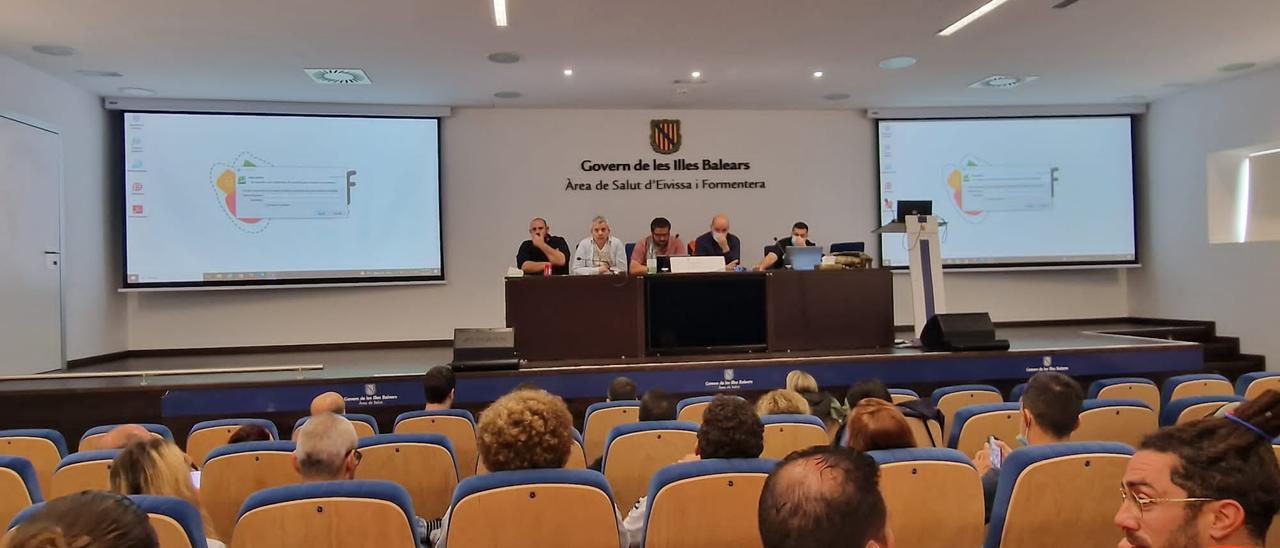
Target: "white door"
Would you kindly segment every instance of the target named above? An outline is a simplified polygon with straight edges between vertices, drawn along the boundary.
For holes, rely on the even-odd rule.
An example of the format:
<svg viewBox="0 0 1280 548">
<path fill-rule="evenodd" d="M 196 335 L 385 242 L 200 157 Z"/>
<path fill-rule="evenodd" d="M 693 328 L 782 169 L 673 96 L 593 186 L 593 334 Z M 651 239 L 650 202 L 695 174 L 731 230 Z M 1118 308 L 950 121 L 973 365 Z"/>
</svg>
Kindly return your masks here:
<svg viewBox="0 0 1280 548">
<path fill-rule="evenodd" d="M 61 264 L 61 141 L 57 133 L 0 115 L 0 375 L 26 374 L 61 369 L 64 364 L 60 274 Z"/>
</svg>

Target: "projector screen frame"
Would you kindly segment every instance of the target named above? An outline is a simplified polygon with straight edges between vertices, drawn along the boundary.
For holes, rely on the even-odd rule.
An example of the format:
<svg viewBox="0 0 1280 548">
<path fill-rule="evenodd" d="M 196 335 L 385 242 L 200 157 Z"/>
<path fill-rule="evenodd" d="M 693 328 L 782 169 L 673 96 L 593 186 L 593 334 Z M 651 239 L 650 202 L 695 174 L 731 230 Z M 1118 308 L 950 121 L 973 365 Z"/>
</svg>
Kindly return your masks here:
<svg viewBox="0 0 1280 548">
<path fill-rule="evenodd" d="M 151 108 L 144 104 L 108 107 L 115 114 L 110 120 L 112 134 L 119 137 L 114 144 L 114 157 L 119 163 L 113 180 L 117 186 L 117 201 L 111 205 L 120 213 L 120 249 L 121 267 L 119 292 L 146 292 L 259 289 L 365 287 L 411 285 L 442 285 L 447 283 L 445 259 L 443 153 L 443 119 L 451 113 L 446 109 L 425 109 L 423 114 L 403 111 L 395 113 L 363 112 L 345 112 L 323 106 L 314 111 L 301 110 L 274 112 L 246 103 L 243 111 L 230 108 L 188 109 L 185 101 L 182 110 Z M 128 198 L 125 122 L 127 115 L 136 113 L 223 116 L 264 116 L 298 118 L 365 118 L 431 120 L 436 122 L 436 202 L 438 230 L 440 245 L 440 274 L 426 276 L 329 277 L 246 280 L 165 282 L 152 283 L 129 282 L 128 255 L 128 216 L 124 212 Z M 232 105 L 236 103 L 213 101 L 209 104 Z"/>
<path fill-rule="evenodd" d="M 912 116 L 909 109 L 897 109 L 889 116 L 882 117 L 880 112 L 875 112 L 873 116 L 875 179 L 874 217 L 879 224 L 881 217 L 880 205 L 882 198 L 880 143 L 880 124 L 886 122 L 977 121 L 1002 120 L 1100 118 L 1127 118 L 1129 122 L 1133 236 L 1134 259 L 1130 260 L 1098 261 L 1041 261 L 958 264 L 947 264 L 944 258 L 942 269 L 947 270 L 960 270 L 968 272 L 996 272 L 1050 270 L 1074 270 L 1132 268 L 1141 266 L 1140 213 L 1140 190 L 1138 180 L 1138 133 L 1140 125 L 1137 118 L 1144 110 L 1101 112 L 1042 113 L 1035 110 L 1004 115 L 986 110 L 952 116 L 938 113 L 922 116 Z M 910 268 L 907 264 L 884 267 L 884 235 L 876 233 L 877 265 L 898 272 L 905 272 Z M 945 250 L 947 229 L 942 227 L 940 235 L 942 239 L 941 245 Z"/>
</svg>

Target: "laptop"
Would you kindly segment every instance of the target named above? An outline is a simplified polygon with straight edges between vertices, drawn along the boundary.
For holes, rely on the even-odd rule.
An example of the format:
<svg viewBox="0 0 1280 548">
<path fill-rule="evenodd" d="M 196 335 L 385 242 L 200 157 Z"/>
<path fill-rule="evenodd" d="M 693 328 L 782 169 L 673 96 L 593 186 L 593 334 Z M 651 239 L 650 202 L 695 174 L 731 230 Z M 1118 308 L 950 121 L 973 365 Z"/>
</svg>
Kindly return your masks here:
<svg viewBox="0 0 1280 548">
<path fill-rule="evenodd" d="M 822 246 L 787 246 L 785 249 L 785 259 L 787 264 L 795 271 L 809 271 L 814 270 L 821 261 L 823 254 L 823 250 Z"/>
<path fill-rule="evenodd" d="M 928 200 L 898 200 L 895 222 L 901 223 L 905 223 L 908 216 L 925 215 L 925 216 L 932 215 L 932 201 Z"/>
</svg>

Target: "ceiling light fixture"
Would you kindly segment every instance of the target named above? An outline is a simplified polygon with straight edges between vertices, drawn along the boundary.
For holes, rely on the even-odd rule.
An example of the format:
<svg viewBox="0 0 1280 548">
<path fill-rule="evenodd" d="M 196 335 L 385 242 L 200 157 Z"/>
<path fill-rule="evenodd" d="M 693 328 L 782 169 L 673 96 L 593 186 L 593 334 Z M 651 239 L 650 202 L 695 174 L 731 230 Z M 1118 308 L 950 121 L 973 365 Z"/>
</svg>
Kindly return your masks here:
<svg viewBox="0 0 1280 548">
<path fill-rule="evenodd" d="M 45 55 L 65 57 L 73 55 L 77 52 L 75 49 L 67 46 L 48 44 L 34 45 L 31 50 Z"/>
<path fill-rule="evenodd" d="M 831 101 L 839 101 L 847 99 L 851 97 L 849 93 L 830 93 L 822 96 L 823 99 Z"/>
<path fill-rule="evenodd" d="M 493 0 L 494 21 L 496 26 L 501 27 L 508 27 L 508 22 L 506 0 Z"/>
<path fill-rule="evenodd" d="M 1257 66 L 1256 63 L 1248 62 L 1242 62 L 1238 63 L 1234 63 L 1222 66 L 1218 69 L 1223 72 L 1237 72 L 1251 69 Z"/>
<path fill-rule="evenodd" d="M 700 71 L 692 71 L 690 75 L 692 79 L 697 79 L 701 78 L 702 74 Z"/>
<path fill-rule="evenodd" d="M 119 77 L 123 77 L 123 74 L 118 72 L 112 71 L 88 70 L 76 70 L 77 74 L 88 77 L 106 77 L 110 78 Z"/>
<path fill-rule="evenodd" d="M 883 59 L 879 63 L 879 67 L 886 70 L 894 70 L 906 68 L 912 66 L 917 63 L 917 59 L 913 57 L 904 56 Z"/>
<path fill-rule="evenodd" d="M 521 61 L 521 55 L 515 52 L 496 52 L 487 56 L 488 60 L 495 63 L 502 64 L 511 64 Z"/>
<path fill-rule="evenodd" d="M 1247 156 L 1251 158 L 1266 155 L 1280 153 L 1280 148 L 1276 148 L 1272 149 L 1266 150 L 1252 153 Z"/>
<path fill-rule="evenodd" d="M 149 89 L 136 87 L 123 87 L 118 89 L 122 94 L 133 96 L 152 96 L 157 95 L 155 91 Z"/>
<path fill-rule="evenodd" d="M 816 78 L 821 78 L 825 75 L 823 71 L 814 71 L 813 73 L 813 77 Z"/>
<path fill-rule="evenodd" d="M 1007 2 L 1009 0 L 991 0 L 985 4 L 944 29 L 938 32 L 938 36 L 949 36 L 953 34 Z"/>
<path fill-rule="evenodd" d="M 572 68 L 567 68 L 563 70 L 564 77 L 565 76 L 571 76 L 575 73 L 574 72 Z"/>
<path fill-rule="evenodd" d="M 494 97 L 500 99 L 514 99 L 519 98 L 523 95 L 519 92 L 511 91 L 502 91 L 494 93 Z"/>
</svg>

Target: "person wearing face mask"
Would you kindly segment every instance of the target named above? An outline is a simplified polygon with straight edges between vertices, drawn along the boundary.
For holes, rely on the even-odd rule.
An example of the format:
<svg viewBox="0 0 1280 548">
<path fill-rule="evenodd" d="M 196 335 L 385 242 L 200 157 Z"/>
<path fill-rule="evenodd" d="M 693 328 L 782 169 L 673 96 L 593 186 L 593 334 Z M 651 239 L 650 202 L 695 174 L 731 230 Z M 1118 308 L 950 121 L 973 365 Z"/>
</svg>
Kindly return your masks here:
<svg viewBox="0 0 1280 548">
<path fill-rule="evenodd" d="M 794 246 L 799 247 L 803 246 L 808 247 L 816 246 L 816 243 L 808 239 L 809 227 L 805 222 L 796 222 L 792 227 L 790 236 L 776 241 L 774 245 L 768 247 L 764 257 L 753 269 L 757 271 L 781 268 L 785 265 L 785 258 L 786 248 Z"/>
<path fill-rule="evenodd" d="M 602 216 L 598 216 L 593 219 L 591 229 L 591 236 L 581 241 L 574 252 L 571 262 L 572 274 L 577 275 L 590 275 L 626 272 L 628 267 L 624 244 L 617 238 L 612 236 L 608 220 Z"/>
<path fill-rule="evenodd" d="M 730 232 L 730 223 L 728 217 L 723 214 L 717 214 L 712 220 L 709 231 L 695 239 L 694 250 L 694 256 L 723 256 L 726 264 L 726 270 L 732 270 L 739 266 L 741 254 L 741 246 L 739 238 Z"/>
<path fill-rule="evenodd" d="M 1084 397 L 1083 390 L 1075 380 L 1064 374 L 1053 372 L 1040 372 L 1030 378 L 1020 402 L 1021 426 L 1017 441 L 1023 446 L 1042 445 L 1068 442 L 1072 433 L 1078 428 Z M 974 456 L 973 462 L 982 480 L 985 503 L 985 517 L 989 519 L 1000 476 L 1000 470 L 991 465 L 989 444 L 985 444 Z M 1004 462 L 1012 450 L 1004 441 L 996 440 Z"/>
</svg>

